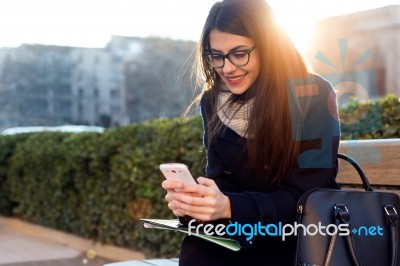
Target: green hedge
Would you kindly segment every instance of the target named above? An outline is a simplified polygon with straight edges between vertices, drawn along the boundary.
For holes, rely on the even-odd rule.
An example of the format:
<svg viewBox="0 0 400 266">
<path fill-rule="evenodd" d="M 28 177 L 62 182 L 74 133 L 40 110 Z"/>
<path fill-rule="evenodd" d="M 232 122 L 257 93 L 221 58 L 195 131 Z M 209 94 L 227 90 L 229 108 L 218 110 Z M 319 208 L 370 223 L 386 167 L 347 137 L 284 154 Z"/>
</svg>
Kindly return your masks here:
<svg viewBox="0 0 400 266">
<path fill-rule="evenodd" d="M 18 143 L 23 143 L 29 135 L 23 134 L 19 135 L 9 136 L 4 136 L 0 137 L 0 215 L 12 215 L 14 209 L 17 204 L 18 203 L 11 200 L 12 194 L 10 190 L 8 174 L 9 166 L 10 165 L 9 161 L 12 156 L 15 152 L 16 147 Z"/>
<path fill-rule="evenodd" d="M 158 119 L 119 128 L 106 130 L 103 134 L 91 133 L 35 133 L 0 137 L 0 214 L 17 216 L 28 221 L 102 242 L 143 251 L 147 257 L 166 257 L 177 256 L 182 234 L 158 230 L 143 230 L 138 219 L 143 217 L 164 218 L 174 217 L 167 208 L 164 198 L 165 194 L 160 185 L 163 178 L 157 166 L 162 162 L 182 162 L 187 164 L 195 176 L 204 175 L 205 155 L 202 143 L 202 127 L 200 117 L 193 117 L 184 121 L 180 119 Z M 352 100 L 340 107 L 342 139 L 382 138 L 400 138 L 400 108 L 399 99 L 393 96 L 388 96 L 384 99 L 374 100 L 368 103 L 362 103 Z"/>
<path fill-rule="evenodd" d="M 368 101 L 362 101 L 360 102 L 355 99 L 350 99 L 347 103 L 340 106 L 339 111 L 341 122 L 341 138 L 345 140 L 371 139 L 394 138 L 400 138 L 400 99 L 393 95 L 387 95 L 385 98 Z"/>
<path fill-rule="evenodd" d="M 104 134 L 90 133 L 73 134 L 52 132 L 28 134 L 16 145 L 16 137 L 1 137 L 2 153 L 0 158 L 7 168 L 3 166 L 0 187 L 5 188 L 0 191 L 1 209 L 3 215 L 12 214 L 18 216 L 27 221 L 78 235 L 105 243 L 142 250 L 148 257 L 177 256 L 179 245 L 183 236 L 169 232 L 149 230 L 144 231 L 138 219 L 147 217 L 166 218 L 173 216 L 166 206 L 164 199 L 165 194 L 160 185 L 163 179 L 158 168 L 159 164 L 165 162 L 182 162 L 188 164 L 194 175 L 202 175 L 204 164 L 204 150 L 202 144 L 202 128 L 200 118 L 194 117 L 184 121 L 177 119 L 162 119 L 130 125 L 126 127 L 107 130 Z"/>
</svg>

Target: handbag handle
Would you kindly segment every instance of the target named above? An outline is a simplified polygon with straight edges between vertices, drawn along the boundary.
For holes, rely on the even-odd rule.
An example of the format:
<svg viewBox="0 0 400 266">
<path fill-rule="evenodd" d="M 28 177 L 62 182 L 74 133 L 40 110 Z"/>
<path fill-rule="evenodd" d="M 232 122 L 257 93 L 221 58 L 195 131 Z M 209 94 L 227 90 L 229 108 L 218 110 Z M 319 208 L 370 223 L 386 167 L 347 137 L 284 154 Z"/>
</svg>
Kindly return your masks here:
<svg viewBox="0 0 400 266">
<path fill-rule="evenodd" d="M 391 243 L 391 265 L 396 265 L 397 261 L 397 257 L 398 235 L 398 215 L 395 208 L 390 205 L 386 205 L 388 206 L 384 206 L 384 210 L 387 223 L 390 227 Z M 344 160 L 349 163 L 355 168 L 359 175 L 362 181 L 365 191 L 373 191 L 370 185 L 367 177 L 362 169 L 358 163 L 351 157 L 345 154 L 338 153 L 337 158 Z M 334 214 L 336 223 L 346 223 L 350 225 L 350 214 L 346 206 L 342 204 L 334 205 Z M 350 253 L 354 265 L 361 265 L 358 255 L 356 251 L 352 235 L 346 236 L 347 243 Z M 330 259 L 331 254 L 336 240 L 336 236 L 333 236 L 329 248 L 328 255 L 325 262 L 325 265 L 329 265 Z"/>
<path fill-rule="evenodd" d="M 354 266 L 361 266 L 360 260 L 355 248 L 353 237 L 351 231 L 350 217 L 350 213 L 345 204 L 335 204 L 333 208 L 335 220 L 335 225 L 343 224 L 347 224 L 350 230 L 350 234 L 346 236 L 346 239 L 348 250 Z M 397 223 L 398 225 L 398 215 L 395 208 L 391 205 L 384 206 L 385 215 L 387 223 L 390 227 L 391 248 L 391 252 L 390 261 L 391 261 L 390 266 L 394 266 L 397 264 L 398 238 Z M 337 235 L 333 235 L 330 242 L 324 266 L 330 265 L 330 262 Z"/>
<path fill-rule="evenodd" d="M 353 262 L 353 265 L 357 266 L 361 266 L 361 263 L 358 255 L 356 251 L 352 233 L 351 234 L 350 214 L 345 204 L 335 204 L 333 208 L 335 220 L 336 225 L 342 224 L 346 224 L 349 226 L 350 234 L 346 236 L 346 240 L 349 252 Z M 331 245 L 333 250 L 334 242 L 332 244 L 332 240 L 331 239 Z M 324 263 L 327 264 L 327 262 Z"/>
<path fill-rule="evenodd" d="M 337 154 L 337 158 L 344 160 L 349 163 L 355 168 L 359 175 L 362 181 L 365 191 L 373 191 L 373 190 L 370 185 L 367 177 L 364 172 L 361 168 L 359 164 L 351 157 L 345 154 L 339 153 Z"/>
<path fill-rule="evenodd" d="M 387 205 L 384 207 L 387 223 L 390 227 L 391 241 L 392 250 L 391 251 L 392 259 L 391 257 L 392 265 L 396 265 L 398 252 L 397 245 L 398 247 L 398 231 L 397 227 L 398 221 L 398 215 L 395 208 L 391 205 Z"/>
</svg>

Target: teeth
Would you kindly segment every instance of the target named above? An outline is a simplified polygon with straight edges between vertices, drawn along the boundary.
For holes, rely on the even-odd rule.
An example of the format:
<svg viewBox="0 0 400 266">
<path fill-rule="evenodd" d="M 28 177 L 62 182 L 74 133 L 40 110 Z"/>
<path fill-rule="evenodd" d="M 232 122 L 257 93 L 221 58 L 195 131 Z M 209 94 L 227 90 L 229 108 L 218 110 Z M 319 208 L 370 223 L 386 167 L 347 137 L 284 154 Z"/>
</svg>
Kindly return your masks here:
<svg viewBox="0 0 400 266">
<path fill-rule="evenodd" d="M 227 79 L 231 80 L 236 81 L 242 78 L 243 76 L 244 75 L 236 77 L 230 78 Z"/>
</svg>

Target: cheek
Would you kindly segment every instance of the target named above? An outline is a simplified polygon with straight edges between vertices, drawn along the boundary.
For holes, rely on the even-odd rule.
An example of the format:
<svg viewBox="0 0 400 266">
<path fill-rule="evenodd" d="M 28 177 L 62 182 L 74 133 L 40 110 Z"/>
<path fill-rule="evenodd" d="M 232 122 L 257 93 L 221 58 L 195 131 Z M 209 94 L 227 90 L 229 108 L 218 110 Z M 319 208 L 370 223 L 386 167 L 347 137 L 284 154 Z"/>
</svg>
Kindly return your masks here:
<svg viewBox="0 0 400 266">
<path fill-rule="evenodd" d="M 215 70 L 218 76 L 219 75 L 221 78 L 223 75 L 223 73 L 222 68 L 216 68 Z"/>
<path fill-rule="evenodd" d="M 253 65 L 252 64 L 252 69 L 251 69 L 254 75 L 255 80 L 257 78 L 258 78 L 260 71 L 260 65 L 258 61 Z"/>
<path fill-rule="evenodd" d="M 255 78 L 256 79 L 257 79 L 260 73 L 260 68 L 258 68 L 260 67 L 256 68 L 254 72 L 255 72 L 255 76 L 254 74 Z"/>
</svg>

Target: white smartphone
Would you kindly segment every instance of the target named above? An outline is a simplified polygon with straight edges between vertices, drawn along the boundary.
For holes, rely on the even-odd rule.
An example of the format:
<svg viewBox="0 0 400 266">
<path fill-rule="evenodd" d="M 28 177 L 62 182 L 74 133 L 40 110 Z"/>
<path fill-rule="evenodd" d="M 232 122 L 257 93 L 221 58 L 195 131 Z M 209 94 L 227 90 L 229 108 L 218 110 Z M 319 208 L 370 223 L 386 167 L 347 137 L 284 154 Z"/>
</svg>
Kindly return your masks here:
<svg viewBox="0 0 400 266">
<path fill-rule="evenodd" d="M 179 163 L 165 163 L 160 165 L 160 169 L 163 174 L 167 180 L 174 180 L 182 183 L 185 185 L 190 185 L 195 184 L 197 183 L 196 179 L 192 176 L 188 168 L 185 164 Z"/>
</svg>

